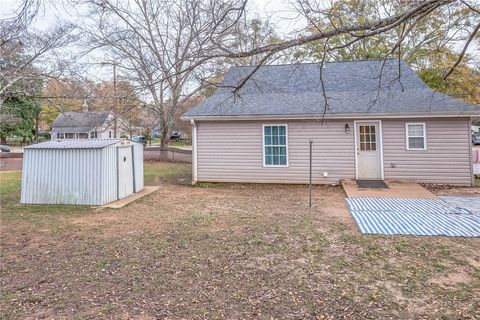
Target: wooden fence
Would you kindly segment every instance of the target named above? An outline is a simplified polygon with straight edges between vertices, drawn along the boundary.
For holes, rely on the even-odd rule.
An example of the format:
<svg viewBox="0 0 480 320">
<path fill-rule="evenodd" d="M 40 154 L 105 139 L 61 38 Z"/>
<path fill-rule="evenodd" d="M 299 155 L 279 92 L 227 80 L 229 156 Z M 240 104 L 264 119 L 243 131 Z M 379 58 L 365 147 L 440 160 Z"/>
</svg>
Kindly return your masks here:
<svg viewBox="0 0 480 320">
<path fill-rule="evenodd" d="M 0 171 L 16 170 L 20 170 L 22 169 L 23 157 L 23 153 L 21 152 L 18 153 L 14 152 L 10 153 L 4 152 L 0 152 Z"/>
<path fill-rule="evenodd" d="M 192 163 L 192 150 L 187 150 L 168 147 L 144 147 L 144 161 L 170 161 L 185 162 Z M 22 170 L 23 152 L 19 152 L 5 153 L 0 152 L 0 171 L 17 170 Z"/>
<path fill-rule="evenodd" d="M 144 147 L 144 160 L 149 161 L 170 161 L 185 162 L 192 163 L 192 151 L 190 150 L 181 149 L 169 147 Z"/>
</svg>

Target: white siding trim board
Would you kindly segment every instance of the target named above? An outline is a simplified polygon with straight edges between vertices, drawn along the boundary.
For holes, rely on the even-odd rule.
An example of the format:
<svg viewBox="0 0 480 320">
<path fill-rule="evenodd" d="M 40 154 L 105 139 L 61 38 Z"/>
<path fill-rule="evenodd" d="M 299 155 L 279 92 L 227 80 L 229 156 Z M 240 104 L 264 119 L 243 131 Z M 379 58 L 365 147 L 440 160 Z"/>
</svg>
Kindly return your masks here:
<svg viewBox="0 0 480 320">
<path fill-rule="evenodd" d="M 345 114 L 304 114 L 282 115 L 245 115 L 223 116 L 204 116 L 200 115 L 190 116 L 182 116 L 181 119 L 185 121 L 195 120 L 196 121 L 278 121 L 309 120 L 321 121 L 328 120 L 337 120 L 368 119 L 372 119 L 372 113 L 347 113 Z M 478 116 L 478 111 L 472 111 L 464 112 L 458 111 L 452 112 L 436 112 L 400 113 L 396 114 L 388 113 L 375 113 L 373 118 L 380 119 L 408 119 L 431 118 L 454 118 Z"/>
<path fill-rule="evenodd" d="M 473 156 L 471 151 L 469 154 L 470 171 L 471 179 L 471 186 L 475 186 L 475 179 L 474 166 L 472 156 Z M 472 119 L 471 117 L 467 125 L 468 131 L 467 129 L 468 134 L 469 135 L 467 135 L 470 142 L 470 149 L 472 149 L 473 143 L 471 137 Z"/>
<path fill-rule="evenodd" d="M 197 182 L 198 178 L 198 152 L 197 129 L 197 125 L 193 119 L 191 119 L 192 131 L 192 183 L 194 186 Z"/>
</svg>

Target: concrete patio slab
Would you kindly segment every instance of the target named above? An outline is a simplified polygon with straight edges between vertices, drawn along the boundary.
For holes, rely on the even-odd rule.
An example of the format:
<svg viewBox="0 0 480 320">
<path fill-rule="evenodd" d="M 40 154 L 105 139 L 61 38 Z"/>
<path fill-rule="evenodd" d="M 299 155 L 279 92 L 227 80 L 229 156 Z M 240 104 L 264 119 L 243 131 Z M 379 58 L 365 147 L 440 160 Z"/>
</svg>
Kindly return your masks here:
<svg viewBox="0 0 480 320">
<path fill-rule="evenodd" d="M 390 181 L 386 180 L 385 182 L 389 188 L 384 189 L 372 188 L 359 188 L 355 180 L 342 180 L 341 183 L 346 193 L 349 198 L 356 197 L 381 198 L 398 198 L 421 199 L 438 199 L 438 197 L 428 190 L 416 183 L 404 181 Z"/>
<path fill-rule="evenodd" d="M 112 208 L 117 209 L 121 208 L 134 201 L 154 192 L 160 188 L 160 186 L 145 186 L 143 190 L 140 191 L 122 199 L 109 203 L 105 205 L 101 206 L 101 208 Z"/>
</svg>

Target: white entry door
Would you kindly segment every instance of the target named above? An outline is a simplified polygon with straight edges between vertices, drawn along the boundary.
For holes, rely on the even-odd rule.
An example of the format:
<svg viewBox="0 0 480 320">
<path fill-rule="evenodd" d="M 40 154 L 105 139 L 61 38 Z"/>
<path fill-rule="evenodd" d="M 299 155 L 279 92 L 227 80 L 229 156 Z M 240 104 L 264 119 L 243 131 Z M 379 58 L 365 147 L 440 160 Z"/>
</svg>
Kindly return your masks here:
<svg viewBox="0 0 480 320">
<path fill-rule="evenodd" d="M 132 153 L 132 149 L 129 145 L 129 147 L 118 147 L 118 198 L 120 199 L 125 197 L 133 193 L 133 168 Z"/>
<path fill-rule="evenodd" d="M 356 126 L 357 168 L 357 179 L 382 179 L 381 152 L 379 122 L 360 122 L 356 124 Z"/>
</svg>

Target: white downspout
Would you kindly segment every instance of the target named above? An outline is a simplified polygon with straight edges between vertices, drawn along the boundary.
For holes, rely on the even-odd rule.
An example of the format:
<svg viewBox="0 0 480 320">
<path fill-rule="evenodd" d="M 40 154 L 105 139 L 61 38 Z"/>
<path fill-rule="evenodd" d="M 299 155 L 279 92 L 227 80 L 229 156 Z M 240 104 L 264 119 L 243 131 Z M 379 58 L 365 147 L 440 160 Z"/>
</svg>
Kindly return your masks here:
<svg viewBox="0 0 480 320">
<path fill-rule="evenodd" d="M 472 118 L 471 116 L 468 122 L 468 127 L 467 131 L 468 133 L 469 149 L 470 173 L 471 175 L 471 186 L 474 187 L 475 185 L 475 175 L 473 165 L 473 153 L 472 132 Z"/>
<path fill-rule="evenodd" d="M 197 127 L 195 123 L 194 119 L 191 119 L 192 129 L 192 185 L 195 185 L 197 182 L 197 154 Z"/>
</svg>

